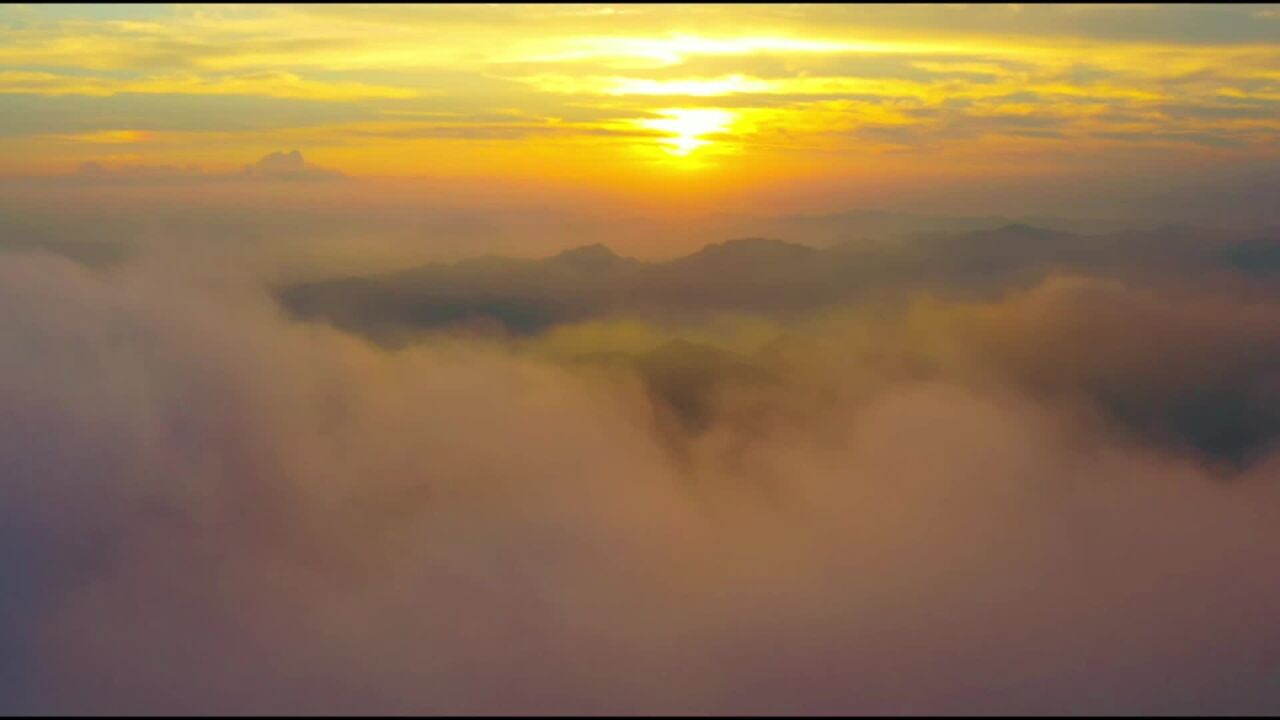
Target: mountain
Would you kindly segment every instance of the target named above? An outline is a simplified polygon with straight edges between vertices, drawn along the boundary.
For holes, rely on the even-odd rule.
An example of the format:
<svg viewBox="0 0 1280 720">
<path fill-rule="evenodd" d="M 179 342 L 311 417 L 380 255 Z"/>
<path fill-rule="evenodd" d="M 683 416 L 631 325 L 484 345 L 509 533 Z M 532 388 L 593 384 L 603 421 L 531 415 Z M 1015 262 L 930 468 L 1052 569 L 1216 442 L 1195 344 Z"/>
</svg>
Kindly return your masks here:
<svg viewBox="0 0 1280 720">
<path fill-rule="evenodd" d="M 556 324 L 621 313 L 683 321 L 724 311 L 782 315 L 872 297 L 902 296 L 923 291 L 973 296 L 995 293 L 1034 282 L 1053 270 L 1129 277 L 1180 268 L 1265 273 L 1280 264 L 1274 242 L 1251 235 L 1220 235 L 1190 228 L 1169 228 L 1085 236 L 1017 222 L 993 228 L 956 233 L 924 233 L 888 241 L 850 241 L 825 249 L 774 239 L 750 237 L 710 244 L 691 254 L 665 261 L 647 262 L 619 256 L 602 243 L 576 247 L 542 259 L 476 258 L 452 264 L 433 264 L 386 275 L 328 280 L 280 287 L 276 296 L 285 307 L 299 316 L 325 319 L 347 329 L 383 339 L 406 330 L 434 329 L 493 321 L 507 333 L 532 335 Z"/>
<path fill-rule="evenodd" d="M 1258 238 L 1224 248 L 1221 252 L 1223 259 L 1232 266 L 1246 273 L 1264 275 L 1280 272 L 1280 231 L 1269 236 Z"/>
<path fill-rule="evenodd" d="M 855 210 L 828 214 L 797 214 L 774 217 L 724 217 L 721 229 L 738 228 L 750 233 L 762 233 L 774 237 L 784 237 L 815 247 L 830 247 L 847 241 L 851 238 L 865 238 L 882 241 L 923 234 L 954 234 L 993 230 L 1012 224 L 1024 224 L 1064 232 L 1089 234 L 1121 230 L 1125 225 L 1114 221 L 1049 217 L 1010 217 L 998 215 L 934 215 L 882 210 Z"/>
<path fill-rule="evenodd" d="M 589 245 L 568 249 L 546 260 L 545 264 L 585 272 L 606 272 L 639 264 L 636 260 L 619 256 L 604 244 L 598 243 Z"/>
<path fill-rule="evenodd" d="M 816 248 L 778 240 L 763 238 L 744 238 L 708 245 L 692 254 L 672 261 L 671 265 L 682 266 L 707 267 L 719 270 L 725 266 L 752 267 L 809 259 L 820 253 Z"/>
</svg>

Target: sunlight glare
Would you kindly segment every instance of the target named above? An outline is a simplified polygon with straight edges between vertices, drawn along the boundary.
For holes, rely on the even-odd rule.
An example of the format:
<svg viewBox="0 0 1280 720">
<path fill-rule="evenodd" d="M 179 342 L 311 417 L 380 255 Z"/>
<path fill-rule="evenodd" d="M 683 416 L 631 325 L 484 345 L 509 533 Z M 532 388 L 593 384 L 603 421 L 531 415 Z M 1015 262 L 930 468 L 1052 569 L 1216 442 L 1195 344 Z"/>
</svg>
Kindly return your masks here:
<svg viewBox="0 0 1280 720">
<path fill-rule="evenodd" d="M 670 134 L 661 140 L 667 153 L 677 157 L 686 157 L 696 150 L 709 144 L 710 140 L 705 139 L 706 135 L 723 132 L 728 129 L 736 117 L 734 113 L 723 109 L 703 108 L 694 109 L 683 108 L 658 111 L 662 118 L 641 121 L 641 126 Z"/>
</svg>

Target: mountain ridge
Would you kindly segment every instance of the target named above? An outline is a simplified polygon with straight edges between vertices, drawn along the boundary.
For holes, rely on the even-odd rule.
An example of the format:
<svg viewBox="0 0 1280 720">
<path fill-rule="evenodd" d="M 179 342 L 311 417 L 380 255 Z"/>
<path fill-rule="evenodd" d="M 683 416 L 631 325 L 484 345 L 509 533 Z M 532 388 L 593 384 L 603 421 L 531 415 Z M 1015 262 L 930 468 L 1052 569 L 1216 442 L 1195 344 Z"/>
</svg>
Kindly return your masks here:
<svg viewBox="0 0 1280 720">
<path fill-rule="evenodd" d="M 993 229 L 918 236 L 891 242 L 849 242 L 822 248 L 768 237 L 744 236 L 713 243 L 672 259 L 648 260 L 624 257 L 602 242 L 573 246 L 541 258 L 479 257 L 448 263 L 431 263 L 393 273 L 298 283 L 277 289 L 276 298 L 295 315 L 327 320 L 349 330 L 376 335 L 395 327 L 426 329 L 444 327 L 478 316 L 495 319 L 511 333 L 533 334 L 559 323 L 625 312 L 690 319 L 711 311 L 789 313 L 864 298 L 925 290 L 979 296 L 1025 286 L 1052 271 L 1132 274 L 1148 267 L 1151 253 L 1126 251 L 1124 246 L 1159 247 L 1161 263 L 1238 272 L 1244 265 L 1257 274 L 1277 271 L 1269 246 L 1243 246 L 1244 237 L 1225 244 L 1197 242 L 1182 229 L 1168 233 L 1126 233 L 1086 236 L 1014 222 Z"/>
</svg>

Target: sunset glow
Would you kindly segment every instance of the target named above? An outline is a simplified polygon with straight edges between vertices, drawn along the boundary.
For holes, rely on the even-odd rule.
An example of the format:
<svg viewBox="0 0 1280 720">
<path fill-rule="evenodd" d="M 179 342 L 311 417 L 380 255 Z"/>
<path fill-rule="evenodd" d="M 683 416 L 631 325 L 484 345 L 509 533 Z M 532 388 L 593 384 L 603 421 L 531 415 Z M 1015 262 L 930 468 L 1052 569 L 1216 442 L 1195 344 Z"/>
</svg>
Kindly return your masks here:
<svg viewBox="0 0 1280 720">
<path fill-rule="evenodd" d="M 30 4 L 0 4 L 0 716 L 677 716 L 1274 716 L 1280 713 L 1280 4 Z"/>
<path fill-rule="evenodd" d="M 220 172 L 279 149 L 301 147 L 312 160 L 355 176 L 429 177 L 436 174 L 528 178 L 518 166 L 533 144 L 557 157 L 565 180 L 610 189 L 636 200 L 660 192 L 661 174 L 637 185 L 629 175 L 678 168 L 669 159 L 699 155 L 715 142 L 739 155 L 702 181 L 734 184 L 742 173 L 780 180 L 803 173 L 811 184 L 831 181 L 852 166 L 876 165 L 891 177 L 917 177 L 927 169 L 971 167 L 985 156 L 989 178 L 1025 172 L 993 160 L 1017 156 L 1020 165 L 1069 176 L 1082 163 L 1122 161 L 1135 173 L 1173 164 L 1227 163 L 1277 154 L 1280 54 L 1275 39 L 1280 20 L 1268 8 L 1019 7 L 722 5 L 671 7 L 637 5 L 415 6 L 7 6 L 1 9 L 0 81 L 2 173 L 47 175 L 70 172 L 87 160 L 109 163 L 126 151 L 134 164 L 189 165 Z"/>
<path fill-rule="evenodd" d="M 705 136 L 715 133 L 721 133 L 727 130 L 735 117 L 731 112 L 717 109 L 670 109 L 657 111 L 662 119 L 641 121 L 643 126 L 661 131 L 667 135 L 660 141 L 667 146 L 667 151 L 676 156 L 686 156 L 710 142 Z"/>
</svg>

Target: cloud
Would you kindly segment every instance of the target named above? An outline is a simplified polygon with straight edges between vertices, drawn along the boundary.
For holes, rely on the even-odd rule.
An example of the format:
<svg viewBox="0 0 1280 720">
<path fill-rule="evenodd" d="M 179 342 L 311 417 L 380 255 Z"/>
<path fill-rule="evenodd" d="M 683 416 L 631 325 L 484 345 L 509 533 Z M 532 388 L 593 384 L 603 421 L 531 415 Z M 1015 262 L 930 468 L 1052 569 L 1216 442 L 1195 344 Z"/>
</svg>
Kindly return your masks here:
<svg viewBox="0 0 1280 720">
<path fill-rule="evenodd" d="M 122 128 L 158 132 L 227 132 L 258 131 L 275 128 L 303 128 L 368 119 L 376 114 L 361 106 L 321 101 L 253 96 L 166 95 L 162 94 L 125 94 L 101 97 L 78 95 L 46 96 L 16 93 L 0 93 L 0 135 L 11 137 L 95 132 Z"/>
<path fill-rule="evenodd" d="M 155 179 L 164 180 L 201 178 L 207 174 L 197 166 L 191 165 L 183 167 L 168 165 L 127 164 L 109 168 L 96 161 L 86 161 L 79 166 L 76 175 L 89 179 Z"/>
<path fill-rule="evenodd" d="M 245 166 L 242 172 L 247 177 L 262 179 L 298 181 L 318 181 L 338 180 L 344 177 L 340 172 L 314 165 L 305 161 L 301 153 L 296 149 L 289 152 L 276 152 L 265 156 L 253 164 Z"/>
<path fill-rule="evenodd" d="M 321 127 L 334 144 L 364 144 L 364 172 L 421 173 L 423 149 L 387 151 L 384 134 L 353 131 L 349 124 L 417 112 L 452 112 L 460 117 L 496 115 L 515 108 L 540 118 L 574 117 L 593 104 L 631 122 L 664 107 L 752 108 L 752 119 L 787 132 L 735 132 L 734 137 L 763 168 L 789 166 L 795 151 L 845 154 L 853 165 L 887 148 L 843 131 L 890 115 L 922 144 L 960 139 L 943 153 L 954 162 L 975 134 L 960 116 L 929 123 L 901 111 L 937 109 L 957 98 L 985 101 L 1029 91 L 1053 106 L 1053 128 L 1007 128 L 993 144 L 1054 155 L 1057 166 L 1070 167 L 1080 149 L 1114 158 L 1158 132 L 1186 159 L 1216 147 L 1224 164 L 1240 160 L 1231 150 L 1269 155 L 1276 124 L 1266 122 L 1264 103 L 1252 109 L 1253 130 L 1239 126 L 1240 115 L 1220 110 L 1223 96 L 1235 92 L 1267 101 L 1280 59 L 1271 45 L 1274 23 L 1259 19 L 1271 10 L 1196 7 L 1060 8 L 737 8 L 700 8 L 694 33 L 685 8 L 676 14 L 657 8 L 612 13 L 545 10 L 440 9 L 182 8 L 169 12 L 124 7 L 118 12 L 34 9 L 8 21 L 11 40 L 0 52 L 0 134 L 34 139 L 35 148 L 8 147 L 13 173 L 49 163 L 68 136 L 93 137 L 120 131 L 213 131 L 154 152 L 211 154 L 228 142 L 247 148 L 316 143 L 302 130 Z M 399 132 L 447 148 L 453 140 L 557 138 L 563 130 L 462 122 Z M 634 147 L 656 144 L 598 123 L 571 134 L 608 136 L 612 162 L 629 164 Z M 1145 111 L 1152 125 L 1135 130 L 1100 110 Z M 814 105 L 851 99 L 862 101 L 853 113 L 827 112 Z M 252 134 L 266 128 L 290 129 L 266 143 Z M 1104 135 L 1078 132 L 1073 121 L 1083 118 Z M 487 161 L 493 167 L 510 168 L 510 157 Z M 1160 107 L 1185 109 L 1158 116 Z"/>
<path fill-rule="evenodd" d="M 209 171 L 193 164 L 182 166 L 162 164 L 126 163 L 107 165 L 95 160 L 83 161 L 74 173 L 28 179 L 49 186 L 68 186 L 102 184 L 131 185 L 230 183 L 249 181 L 342 181 L 347 177 L 339 171 L 318 166 L 306 161 L 299 150 L 286 152 L 273 152 L 244 167 L 238 172 Z"/>
<path fill-rule="evenodd" d="M 181 267 L 156 254 L 98 273 L 49 255 L 0 255 L 0 516 L 0 707 L 13 712 L 1200 712 L 1266 712 L 1280 706 L 1274 681 L 1280 547 L 1280 457 L 1263 444 L 1244 466 L 1218 468 L 1178 440 L 1127 431 L 1108 401 L 1153 420 L 1203 390 L 1236 385 L 1265 409 L 1273 403 L 1280 303 L 1236 276 L 1175 275 L 1147 281 L 1064 277 L 980 301 L 940 297 L 746 325 L 696 323 L 577 326 L 576 352 L 659 353 L 649 371 L 613 361 L 568 363 L 545 338 L 525 344 L 446 333 L 393 352 L 324 325 L 293 321 L 257 283 L 206 262 Z M 662 393 L 694 392 L 701 423 L 668 424 Z M 730 370 L 734 355 L 771 370 L 771 380 Z M 575 267 L 609 260 L 597 252 L 567 256 Z"/>
<path fill-rule="evenodd" d="M 359 100 L 373 98 L 414 98 L 423 94 L 416 89 L 368 85 L 356 82 L 321 82 L 305 79 L 289 72 L 273 71 L 206 77 L 188 73 L 163 75 L 124 80 L 118 78 L 73 76 L 46 72 L 0 71 L 0 93 L 27 93 L 52 96 L 67 95 L 110 96 L 122 94 L 195 95 L 236 95 L 323 101 Z"/>
<path fill-rule="evenodd" d="M 395 122 L 367 123 L 351 130 L 353 137 L 412 139 L 437 138 L 471 140 L 531 140 L 547 138 L 641 138 L 650 139 L 664 137 L 661 133 L 645 129 L 625 127 L 606 127 L 593 125 L 546 122 L 502 122 L 474 121 L 470 122 Z"/>
</svg>

